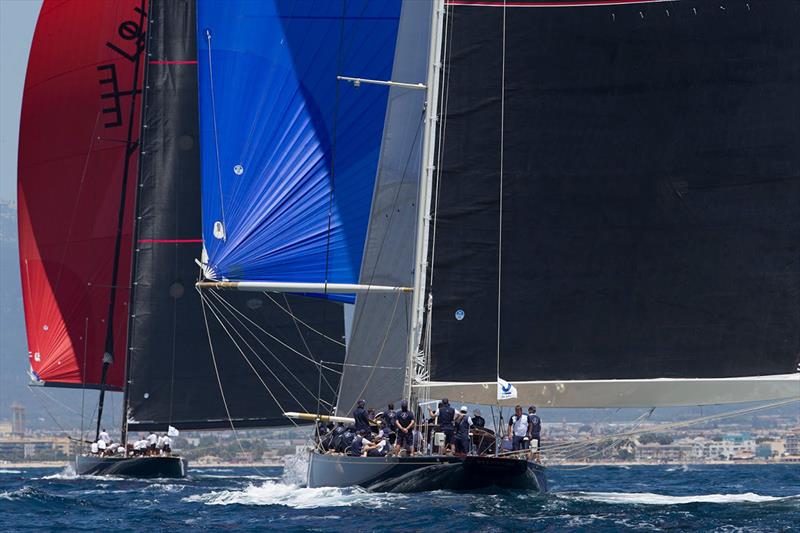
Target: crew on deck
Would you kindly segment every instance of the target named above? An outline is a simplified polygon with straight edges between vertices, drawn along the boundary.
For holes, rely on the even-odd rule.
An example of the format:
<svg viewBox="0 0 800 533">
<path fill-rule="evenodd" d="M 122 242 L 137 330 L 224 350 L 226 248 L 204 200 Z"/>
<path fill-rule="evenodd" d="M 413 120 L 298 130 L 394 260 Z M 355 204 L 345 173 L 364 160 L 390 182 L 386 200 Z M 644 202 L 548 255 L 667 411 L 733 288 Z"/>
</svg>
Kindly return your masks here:
<svg viewBox="0 0 800 533">
<path fill-rule="evenodd" d="M 369 417 L 368 413 L 364 407 L 366 403 L 364 399 L 360 399 L 357 401 L 357 405 L 352 414 L 356 431 L 364 431 L 371 432 L 370 428 Z"/>
<path fill-rule="evenodd" d="M 451 407 L 447 398 L 442 398 L 441 405 L 437 412 L 437 419 L 440 430 L 445 436 L 444 448 L 443 452 L 453 451 L 453 440 L 455 429 L 454 420 L 455 422 L 455 411 L 453 407 Z"/>
<path fill-rule="evenodd" d="M 494 455 L 497 442 L 494 431 L 486 428 L 486 422 L 479 409 L 474 409 L 472 418 L 466 405 L 456 411 L 444 397 L 435 411 L 428 409 L 429 418 L 427 424 L 417 425 L 415 414 L 409 410 L 408 401 L 402 400 L 399 410 L 394 410 L 394 405 L 389 403 L 388 408 L 377 416 L 377 421 L 373 419 L 365 408 L 365 399 L 359 399 L 353 412 L 354 425 L 346 426 L 341 421 L 335 426 L 329 424 L 320 437 L 319 443 L 321 452 L 360 456 L 381 457 L 387 455 L 412 455 L 416 453 L 435 453 L 466 455 L 473 453 L 480 455 Z M 532 449 L 531 453 L 535 453 L 538 448 L 541 430 L 541 420 L 536 414 L 536 406 L 530 406 L 526 415 L 518 404 L 508 424 L 508 439 L 503 439 L 503 449 L 517 451 Z M 422 407 L 418 406 L 418 416 L 423 417 Z M 438 432 L 439 439 L 430 438 Z M 430 433 L 426 437 L 426 428 Z M 433 441 L 439 441 L 434 447 Z"/>
<path fill-rule="evenodd" d="M 458 454 L 468 454 L 470 450 L 470 440 L 469 436 L 470 422 L 467 406 L 462 406 L 455 418 L 455 433 L 454 437 L 455 453 Z"/>
<path fill-rule="evenodd" d="M 388 403 L 387 410 L 383 414 L 383 419 L 387 425 L 389 429 L 389 442 L 392 446 L 396 441 L 396 427 L 395 423 L 396 419 L 396 412 L 394 407 L 394 403 Z"/>
<path fill-rule="evenodd" d="M 413 449 L 413 431 L 415 424 L 415 418 L 412 412 L 408 408 L 408 402 L 404 399 L 401 403 L 401 409 L 397 414 L 396 422 L 397 434 L 395 449 L 395 453 L 399 453 L 400 449 L 404 449 L 410 455 Z"/>
<path fill-rule="evenodd" d="M 536 413 L 536 406 L 530 406 L 528 409 L 528 422 L 530 433 L 530 445 L 532 452 L 538 453 L 539 448 L 541 445 L 541 419 Z"/>
<path fill-rule="evenodd" d="M 528 449 L 529 442 L 531 437 L 529 420 L 528 416 L 523 414 L 521 405 L 515 405 L 515 413 L 509 420 L 508 434 L 512 437 L 512 450 L 516 451 Z"/>
</svg>

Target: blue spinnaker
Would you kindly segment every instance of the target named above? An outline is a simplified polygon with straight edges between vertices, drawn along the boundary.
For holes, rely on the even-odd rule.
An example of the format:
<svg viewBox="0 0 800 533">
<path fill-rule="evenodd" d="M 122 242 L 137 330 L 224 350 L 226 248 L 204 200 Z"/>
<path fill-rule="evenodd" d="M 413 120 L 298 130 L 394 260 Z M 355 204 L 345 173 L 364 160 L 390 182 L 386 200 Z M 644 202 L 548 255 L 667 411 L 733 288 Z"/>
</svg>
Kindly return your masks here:
<svg viewBox="0 0 800 533">
<path fill-rule="evenodd" d="M 386 80 L 391 77 L 401 0 L 294 0 L 225 1 L 198 0 L 198 62 L 202 164 L 203 236 L 209 275 L 214 279 L 335 283 L 357 283 L 377 168 L 388 95 L 388 88 L 374 85 L 358 87 L 337 79 L 337 75 Z"/>
</svg>

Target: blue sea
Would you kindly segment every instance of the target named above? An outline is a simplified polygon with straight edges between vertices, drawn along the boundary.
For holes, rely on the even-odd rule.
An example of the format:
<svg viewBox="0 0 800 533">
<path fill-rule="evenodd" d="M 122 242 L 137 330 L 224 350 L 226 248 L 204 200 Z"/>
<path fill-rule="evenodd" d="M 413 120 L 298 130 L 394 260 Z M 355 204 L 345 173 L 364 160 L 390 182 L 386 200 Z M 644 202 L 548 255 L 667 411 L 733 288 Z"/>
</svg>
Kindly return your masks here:
<svg viewBox="0 0 800 533">
<path fill-rule="evenodd" d="M 371 494 L 355 488 L 303 488 L 296 483 L 302 478 L 303 464 L 296 461 L 285 468 L 193 468 L 187 480 L 138 480 L 119 478 L 76 477 L 70 470 L 0 468 L 0 531 L 181 531 L 201 529 L 247 531 L 414 531 L 423 530 L 516 532 L 521 531 L 800 531 L 800 465 L 746 465 L 594 467 L 552 467 L 549 471 L 552 492 L 544 495 L 515 491 L 473 493 Z"/>
</svg>

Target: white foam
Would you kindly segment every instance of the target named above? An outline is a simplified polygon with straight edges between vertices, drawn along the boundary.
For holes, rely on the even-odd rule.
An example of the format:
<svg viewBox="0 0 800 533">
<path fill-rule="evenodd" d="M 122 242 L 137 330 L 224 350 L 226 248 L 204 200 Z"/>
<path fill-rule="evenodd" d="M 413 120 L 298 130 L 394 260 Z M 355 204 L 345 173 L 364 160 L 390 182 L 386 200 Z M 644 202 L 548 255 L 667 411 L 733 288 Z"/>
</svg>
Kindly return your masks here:
<svg viewBox="0 0 800 533">
<path fill-rule="evenodd" d="M 285 484 L 292 485 L 305 485 L 307 480 L 309 461 L 309 454 L 306 450 L 305 451 L 284 457 L 284 468 L 282 480 Z"/>
<path fill-rule="evenodd" d="M 679 496 L 674 496 L 651 493 L 628 493 L 606 492 L 571 493 L 568 497 L 584 500 L 589 500 L 602 503 L 621 504 L 666 505 L 681 505 L 693 503 L 756 503 L 783 500 L 788 498 L 749 493 L 735 494 L 714 494 Z M 800 497 L 800 495 L 788 497 L 791 498 Z"/>
<path fill-rule="evenodd" d="M 1 469 L 0 470 L 0 474 L 19 474 L 23 473 L 19 470 Z"/>
<path fill-rule="evenodd" d="M 60 472 L 42 477 L 41 479 L 75 479 L 79 477 L 77 475 L 73 465 L 71 464 L 67 466 Z"/>
<path fill-rule="evenodd" d="M 228 490 L 218 491 L 186 497 L 181 501 L 214 505 L 278 505 L 301 509 L 310 509 L 324 507 L 342 507 L 363 504 L 373 507 L 378 507 L 403 496 L 395 495 L 378 495 L 367 493 L 360 489 L 345 489 L 333 487 L 313 488 L 304 488 L 294 485 L 269 481 L 261 485 L 255 485 L 251 484 L 241 490 Z"/>
</svg>

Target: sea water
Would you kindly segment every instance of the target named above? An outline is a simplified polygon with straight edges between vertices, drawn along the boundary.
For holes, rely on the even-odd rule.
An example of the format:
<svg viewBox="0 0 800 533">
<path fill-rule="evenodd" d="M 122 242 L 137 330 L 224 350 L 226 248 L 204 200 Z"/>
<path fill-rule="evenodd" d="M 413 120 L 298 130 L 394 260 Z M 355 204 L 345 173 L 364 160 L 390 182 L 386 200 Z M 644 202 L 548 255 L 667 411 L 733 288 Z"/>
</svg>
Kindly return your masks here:
<svg viewBox="0 0 800 533">
<path fill-rule="evenodd" d="M 438 492 L 414 494 L 371 494 L 357 488 L 304 488 L 299 485 L 303 464 L 293 464 L 286 468 L 192 468 L 187 479 L 140 480 L 112 477 L 78 477 L 71 470 L 0 467 L 0 531 L 50 530 L 67 531 L 185 531 L 199 529 L 302 531 L 415 531 L 428 528 L 451 531 L 716 531 L 800 531 L 800 464 L 607 467 L 550 467 L 551 492 L 545 495 L 521 491 L 494 490 L 475 493 Z"/>
</svg>

